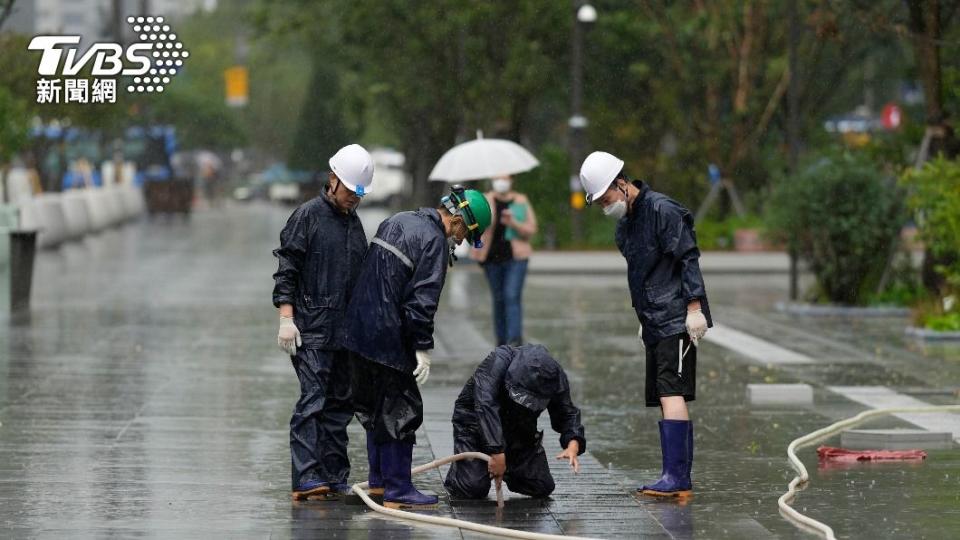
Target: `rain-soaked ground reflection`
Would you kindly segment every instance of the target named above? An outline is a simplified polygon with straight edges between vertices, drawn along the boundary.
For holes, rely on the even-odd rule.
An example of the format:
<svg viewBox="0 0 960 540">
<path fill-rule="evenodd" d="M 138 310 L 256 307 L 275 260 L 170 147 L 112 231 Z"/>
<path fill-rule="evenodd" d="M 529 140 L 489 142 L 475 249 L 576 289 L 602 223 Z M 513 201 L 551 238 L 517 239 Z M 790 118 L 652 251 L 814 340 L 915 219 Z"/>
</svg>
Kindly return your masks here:
<svg viewBox="0 0 960 540">
<path fill-rule="evenodd" d="M 253 207 L 229 216 L 199 213 L 190 220 L 136 225 L 110 231 L 44 255 L 38 262 L 33 311 L 29 319 L 0 325 L 0 537 L 250 537 L 449 538 L 450 531 L 407 526 L 349 508 L 290 503 L 286 424 L 298 391 L 291 366 L 275 348 L 275 314 L 268 302 L 275 263 L 269 252 L 289 211 Z M 824 362 L 820 364 L 774 368 L 752 364 L 730 351 L 705 342 L 699 356 L 697 401 L 692 405 L 696 433 L 695 496 L 688 504 L 640 500 L 656 524 L 675 538 L 808 538 L 778 516 L 776 501 L 791 477 L 784 454 L 790 440 L 863 409 L 824 388 L 828 385 L 883 385 L 932 403 L 951 403 L 960 377 L 960 349 L 951 345 L 923 346 L 903 338 L 901 319 L 840 320 L 791 318 L 770 308 L 785 296 L 785 276 L 711 276 L 705 276 L 717 320 Z M 547 344 L 567 369 L 584 416 L 590 452 L 621 481 L 623 491 L 659 474 L 658 411 L 643 407 L 643 365 L 636 342 L 636 324 L 622 277 L 532 276 L 526 291 L 526 337 Z M 810 448 L 800 454 L 812 474 L 812 485 L 797 498 L 797 508 L 833 526 L 841 537 L 951 538 L 960 527 L 960 451 L 932 451 L 926 462 L 820 469 Z M 492 336 L 488 295 L 483 275 L 467 265 L 451 271 L 437 331 L 449 332 L 454 319 L 469 320 L 484 337 Z M 816 386 L 814 407 L 752 407 L 745 402 L 747 383 L 805 382 Z M 455 394 L 474 364 L 439 360 L 426 392 Z M 542 528 L 550 516 L 538 508 L 512 513 L 507 521 Z M 362 446 L 351 444 L 355 479 L 365 476 Z M 559 490 L 550 507 L 561 510 L 575 504 Z M 896 419 L 873 422 L 870 427 L 906 426 Z M 427 489 L 439 489 L 440 475 L 422 480 Z M 427 446 L 415 456 L 417 464 L 431 459 Z M 602 516 L 603 507 L 610 498 L 598 499 L 593 511 Z M 464 516 L 481 515 L 467 507 L 451 510 Z M 358 426 L 352 424 L 351 441 L 362 441 Z M 606 508 L 613 521 L 618 509 Z"/>
<path fill-rule="evenodd" d="M 792 477 L 784 456 L 789 441 L 841 418 L 861 412 L 862 408 L 825 389 L 816 389 L 814 407 L 751 407 L 746 400 L 747 383 L 804 382 L 815 385 L 886 385 L 907 392 L 923 392 L 919 398 L 934 403 L 956 403 L 946 386 L 960 382 L 960 348 L 947 345 L 921 347 L 903 336 L 904 319 L 870 319 L 863 321 L 794 318 L 774 312 L 772 305 L 786 295 L 786 276 L 705 276 L 717 321 L 800 351 L 824 363 L 811 366 L 770 367 L 755 365 L 716 344 L 704 343 L 699 355 L 697 400 L 691 408 L 695 423 L 695 497 L 685 509 L 654 501 L 641 501 L 669 521 L 675 520 L 696 537 L 709 538 L 746 533 L 745 518 L 778 536 L 804 537 L 778 515 L 776 501 Z M 600 276 L 589 278 L 532 276 L 526 292 L 526 327 L 529 338 L 546 343 L 578 380 L 591 452 L 631 486 L 658 475 L 660 454 L 656 426 L 660 411 L 643 407 L 643 360 L 636 343 L 636 324 L 622 278 Z M 797 498 L 797 508 L 831 525 L 841 537 L 949 537 L 960 528 L 960 450 L 930 451 L 927 461 L 917 464 L 892 463 L 819 468 L 813 448 L 800 453 L 812 476 L 812 485 Z M 880 419 L 867 427 L 911 427 L 897 419 Z M 839 436 L 823 444 L 839 446 Z M 483 323 L 483 332 L 491 333 L 489 321 Z"/>
</svg>

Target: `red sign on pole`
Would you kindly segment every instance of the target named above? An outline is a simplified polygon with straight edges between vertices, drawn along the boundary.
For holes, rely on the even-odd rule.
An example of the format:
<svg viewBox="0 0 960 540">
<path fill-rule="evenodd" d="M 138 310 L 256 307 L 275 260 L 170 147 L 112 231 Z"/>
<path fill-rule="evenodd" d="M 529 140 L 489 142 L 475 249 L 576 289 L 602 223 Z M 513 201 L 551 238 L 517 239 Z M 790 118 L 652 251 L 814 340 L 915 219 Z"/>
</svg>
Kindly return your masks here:
<svg viewBox="0 0 960 540">
<path fill-rule="evenodd" d="M 882 126 L 887 130 L 895 130 L 899 128 L 902 122 L 902 112 L 899 106 L 894 103 L 888 103 L 882 108 L 881 118 Z"/>
</svg>

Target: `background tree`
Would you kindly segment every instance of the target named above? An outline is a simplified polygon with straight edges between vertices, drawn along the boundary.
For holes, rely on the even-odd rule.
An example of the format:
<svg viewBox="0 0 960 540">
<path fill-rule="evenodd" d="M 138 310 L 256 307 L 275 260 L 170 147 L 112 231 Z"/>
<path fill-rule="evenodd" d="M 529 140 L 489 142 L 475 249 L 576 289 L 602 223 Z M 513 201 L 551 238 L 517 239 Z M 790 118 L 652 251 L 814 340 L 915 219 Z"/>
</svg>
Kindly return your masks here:
<svg viewBox="0 0 960 540">
<path fill-rule="evenodd" d="M 262 3 L 258 26 L 274 34 L 300 33 L 313 43 L 316 57 L 340 69 L 343 100 L 331 104 L 348 112 L 347 122 L 360 121 L 364 135 L 376 134 L 373 142 L 394 143 L 407 156 L 407 167 L 413 178 L 413 204 L 430 204 L 441 186 L 428 183 L 427 176 L 441 154 L 459 141 L 474 137 L 479 128 L 489 136 L 505 136 L 535 146 L 553 134 L 554 121 L 565 117 L 564 82 L 566 46 L 567 5 L 528 1 L 509 3 L 469 3 L 441 0 L 412 3 L 396 0 L 317 3 L 300 0 Z M 378 32 L 369 32 L 370 21 L 377 21 Z M 534 117 L 550 119 L 545 122 L 531 122 Z"/>
<path fill-rule="evenodd" d="M 15 0 L 0 0 L 0 30 L 2 30 L 4 24 L 8 18 L 12 15 L 15 2 Z"/>
<path fill-rule="evenodd" d="M 948 158 L 956 157 L 960 152 L 960 147 L 950 118 L 960 111 L 951 111 L 945 99 L 944 79 L 946 70 L 952 69 L 943 63 L 944 49 L 949 49 L 953 53 L 946 56 L 956 68 L 957 36 L 953 29 L 960 6 L 960 0 L 911 0 L 870 2 L 863 0 L 852 1 L 851 13 L 874 34 L 885 37 L 899 37 L 912 51 L 914 72 L 923 89 L 925 122 L 929 130 L 930 140 L 929 157 L 943 152 Z"/>
<path fill-rule="evenodd" d="M 345 102 L 339 95 L 341 91 L 338 73 L 322 62 L 314 61 L 313 74 L 309 89 L 304 99 L 288 161 L 290 168 L 299 170 L 324 171 L 329 169 L 328 160 L 347 141 L 352 141 L 356 137 L 347 126 L 345 119 L 345 113 L 340 106 Z"/>
</svg>

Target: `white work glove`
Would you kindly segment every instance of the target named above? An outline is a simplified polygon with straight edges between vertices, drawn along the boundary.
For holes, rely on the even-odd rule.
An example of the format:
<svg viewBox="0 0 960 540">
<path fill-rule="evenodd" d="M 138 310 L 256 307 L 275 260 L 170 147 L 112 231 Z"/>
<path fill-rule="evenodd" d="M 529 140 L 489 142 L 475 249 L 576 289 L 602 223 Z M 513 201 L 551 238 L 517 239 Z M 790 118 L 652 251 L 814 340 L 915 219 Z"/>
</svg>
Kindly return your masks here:
<svg viewBox="0 0 960 540">
<path fill-rule="evenodd" d="M 292 356 L 296 354 L 296 348 L 302 346 L 301 334 L 296 326 L 292 317 L 281 317 L 277 340 L 278 346 L 284 351 Z"/>
<path fill-rule="evenodd" d="M 417 367 L 414 369 L 413 374 L 415 376 L 417 384 L 421 386 L 428 380 L 431 362 L 430 353 L 433 351 L 424 351 L 418 350 L 415 354 L 417 362 Z"/>
<path fill-rule="evenodd" d="M 643 340 L 642 333 L 643 335 L 643 329 L 642 322 L 639 326 L 637 336 L 638 343 L 640 344 L 641 350 L 645 350 L 645 344 Z"/>
<path fill-rule="evenodd" d="M 686 329 L 694 346 L 698 346 L 698 342 L 705 334 L 708 328 L 708 324 L 706 318 L 700 309 L 693 311 L 688 311 L 686 319 Z"/>
</svg>

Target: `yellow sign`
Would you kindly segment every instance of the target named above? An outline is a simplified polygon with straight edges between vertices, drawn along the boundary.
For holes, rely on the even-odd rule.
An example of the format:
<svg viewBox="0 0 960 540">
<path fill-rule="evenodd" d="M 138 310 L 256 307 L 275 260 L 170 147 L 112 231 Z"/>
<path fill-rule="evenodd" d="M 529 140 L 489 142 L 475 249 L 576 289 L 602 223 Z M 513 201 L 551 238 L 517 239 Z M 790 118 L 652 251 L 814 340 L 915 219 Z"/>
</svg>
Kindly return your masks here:
<svg viewBox="0 0 960 540">
<path fill-rule="evenodd" d="M 579 210 L 583 210 L 586 205 L 585 194 L 579 191 L 571 192 L 570 205 L 572 209 Z"/>
<path fill-rule="evenodd" d="M 866 132 L 848 132 L 842 134 L 842 141 L 848 146 L 855 148 L 860 148 L 865 146 L 870 143 L 871 137 L 870 133 Z"/>
<path fill-rule="evenodd" d="M 248 69 L 244 66 L 235 66 L 225 70 L 224 75 L 225 79 L 226 101 L 227 105 L 235 107 L 243 107 L 248 103 L 249 99 Z"/>
</svg>

